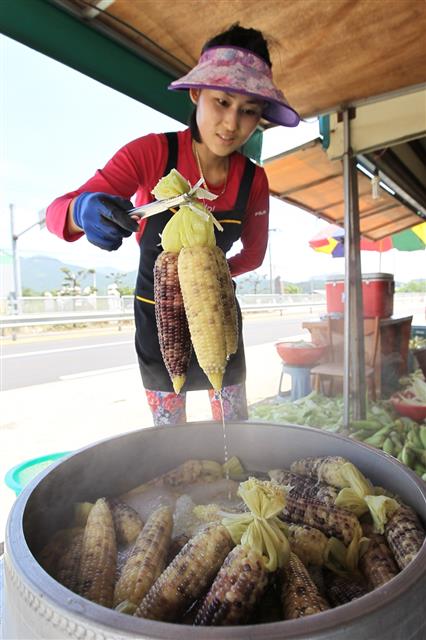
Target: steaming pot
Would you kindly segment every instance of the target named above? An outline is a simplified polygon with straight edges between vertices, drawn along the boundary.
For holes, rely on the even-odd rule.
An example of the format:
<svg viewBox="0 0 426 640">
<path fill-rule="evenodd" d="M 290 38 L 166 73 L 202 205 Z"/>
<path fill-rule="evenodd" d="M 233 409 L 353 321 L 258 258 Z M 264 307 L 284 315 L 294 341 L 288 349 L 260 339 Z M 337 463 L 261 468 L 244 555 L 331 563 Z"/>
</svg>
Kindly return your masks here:
<svg viewBox="0 0 426 640">
<path fill-rule="evenodd" d="M 248 640 L 382 640 L 419 640 L 426 635 L 424 609 L 426 598 L 426 544 L 411 564 L 388 584 L 349 604 L 303 619 L 251 626 L 227 627 L 195 627 L 145 620 L 124 615 L 92 603 L 69 591 L 48 575 L 35 560 L 33 553 L 43 546 L 53 532 L 68 522 L 74 501 L 92 501 L 101 496 L 117 495 L 176 466 L 190 458 L 208 458 L 223 461 L 223 432 L 219 423 L 191 423 L 176 427 L 148 428 L 103 441 L 83 449 L 47 469 L 31 482 L 16 500 L 7 525 L 4 567 L 5 575 L 3 637 L 8 639 L 38 639 L 123 640 L 127 638 L 143 640 Z M 340 455 L 349 459 L 376 484 L 398 494 L 426 521 L 426 485 L 408 469 L 386 454 L 338 435 L 305 427 L 273 425 L 262 423 L 231 423 L 226 427 L 229 455 L 238 455 L 247 470 L 267 471 L 272 468 L 286 467 L 297 458 L 314 455 Z"/>
</svg>

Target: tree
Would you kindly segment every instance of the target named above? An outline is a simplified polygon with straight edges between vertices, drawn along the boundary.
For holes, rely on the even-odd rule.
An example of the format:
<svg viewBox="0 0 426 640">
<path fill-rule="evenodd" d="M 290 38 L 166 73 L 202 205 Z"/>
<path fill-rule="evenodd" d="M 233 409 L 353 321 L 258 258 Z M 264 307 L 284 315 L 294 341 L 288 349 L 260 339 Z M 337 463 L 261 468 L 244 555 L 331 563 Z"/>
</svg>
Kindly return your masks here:
<svg viewBox="0 0 426 640">
<path fill-rule="evenodd" d="M 127 273 L 113 272 L 106 275 L 106 278 L 111 280 L 112 283 L 115 284 L 121 296 L 128 295 L 132 295 L 134 292 L 134 288 L 128 286 L 124 281 L 127 277 Z"/>
<path fill-rule="evenodd" d="M 284 293 L 289 294 L 296 294 L 301 293 L 301 289 L 298 285 L 290 283 L 287 283 L 284 287 Z"/>
<path fill-rule="evenodd" d="M 426 293 L 426 280 L 412 280 L 397 288 L 397 292 L 415 292 Z"/>
<path fill-rule="evenodd" d="M 64 295 L 79 295 L 81 291 L 81 286 L 80 284 L 81 278 L 88 274 L 86 269 L 80 270 L 75 273 L 71 271 L 68 267 L 61 267 L 60 269 L 64 274 L 61 293 Z"/>
<path fill-rule="evenodd" d="M 92 284 L 90 287 L 90 293 L 95 294 L 97 291 L 96 273 L 96 269 L 92 268 L 91 268 L 87 270 L 87 274 L 93 275 L 92 276 Z"/>
</svg>

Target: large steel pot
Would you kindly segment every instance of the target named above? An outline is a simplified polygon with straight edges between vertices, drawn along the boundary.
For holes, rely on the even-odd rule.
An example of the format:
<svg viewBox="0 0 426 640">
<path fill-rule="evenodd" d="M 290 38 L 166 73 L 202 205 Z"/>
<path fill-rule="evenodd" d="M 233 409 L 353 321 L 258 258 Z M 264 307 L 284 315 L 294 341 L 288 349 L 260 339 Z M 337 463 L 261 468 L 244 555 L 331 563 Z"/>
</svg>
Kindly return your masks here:
<svg viewBox="0 0 426 640">
<path fill-rule="evenodd" d="M 50 577 L 37 563 L 32 552 L 41 546 L 52 532 L 66 522 L 73 502 L 118 494 L 179 464 L 189 458 L 223 459 L 223 433 L 218 423 L 193 423 L 177 427 L 149 428 L 104 441 L 79 451 L 46 471 L 29 485 L 16 501 L 8 521 L 5 556 L 5 605 L 4 638 L 37 638 L 50 639 L 69 638 L 109 640 L 128 638 L 176 640 L 225 639 L 278 640 L 342 640 L 419 639 L 425 637 L 424 603 L 426 596 L 426 544 L 411 564 L 389 584 L 352 603 L 308 618 L 264 625 L 220 628 L 201 628 L 149 621 L 120 614 L 87 601 L 67 590 Z M 260 471 L 285 466 L 298 457 L 313 455 L 343 455 L 357 465 L 373 482 L 399 494 L 426 521 L 426 486 L 411 472 L 392 458 L 367 446 L 328 432 L 301 427 L 251 423 L 234 423 L 227 426 L 228 447 L 231 454 L 238 455 L 248 469 Z"/>
</svg>

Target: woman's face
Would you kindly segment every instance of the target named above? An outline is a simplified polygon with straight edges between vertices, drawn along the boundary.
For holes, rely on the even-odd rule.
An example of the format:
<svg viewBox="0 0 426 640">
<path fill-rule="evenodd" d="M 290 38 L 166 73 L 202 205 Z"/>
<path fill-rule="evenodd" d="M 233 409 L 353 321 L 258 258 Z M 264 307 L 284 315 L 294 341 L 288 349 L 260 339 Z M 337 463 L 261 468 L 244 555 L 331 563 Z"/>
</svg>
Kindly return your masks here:
<svg viewBox="0 0 426 640">
<path fill-rule="evenodd" d="M 224 92 L 226 91 L 204 89 L 200 90 L 190 89 L 190 96 L 193 103 L 197 105 L 196 119 L 202 141 L 212 153 L 223 158 L 240 148 L 248 139 L 255 129 L 260 119 L 265 102 L 241 94 Z"/>
</svg>

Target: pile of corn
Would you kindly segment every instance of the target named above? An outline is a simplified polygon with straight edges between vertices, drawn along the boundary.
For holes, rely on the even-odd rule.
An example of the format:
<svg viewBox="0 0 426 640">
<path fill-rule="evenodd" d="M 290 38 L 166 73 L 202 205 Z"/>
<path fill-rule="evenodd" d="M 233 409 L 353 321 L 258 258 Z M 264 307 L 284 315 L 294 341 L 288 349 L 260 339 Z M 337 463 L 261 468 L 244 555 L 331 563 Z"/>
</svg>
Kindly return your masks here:
<svg viewBox="0 0 426 640">
<path fill-rule="evenodd" d="M 233 285 L 224 253 L 216 244 L 213 225 L 223 229 L 201 202 L 196 204 L 182 206 L 174 213 L 164 229 L 161 238 L 163 252 L 158 256 L 154 268 L 154 301 L 160 348 L 165 365 L 172 381 L 175 392 L 179 393 L 185 382 L 186 373 L 193 345 L 200 366 L 216 391 L 220 391 L 227 361 L 237 350 L 238 340 L 237 312 Z M 187 193 L 191 187 L 175 169 L 170 174 L 160 180 L 153 192 L 158 200 Z"/>
<path fill-rule="evenodd" d="M 321 612 L 358 598 L 387 583 L 415 558 L 425 540 L 425 532 L 415 512 L 396 496 L 383 495 L 384 490 L 376 488 L 348 461 L 339 457 L 297 459 L 289 469 L 270 470 L 268 480 L 251 478 L 241 483 L 238 492 L 247 508 L 239 513 L 225 513 L 216 505 L 200 505 L 194 508 L 200 523 L 199 529 L 173 539 L 173 513 L 169 506 L 155 508 L 144 525 L 137 513 L 121 499 L 99 498 L 95 504 L 79 503 L 72 527 L 58 531 L 38 556 L 39 563 L 55 578 L 70 590 L 92 601 L 120 612 L 147 619 L 203 626 L 253 624 L 298 618 Z M 134 490 L 141 492 L 149 486 L 169 486 L 178 492 L 188 481 L 213 480 L 227 471 L 216 462 L 193 460 Z"/>
<path fill-rule="evenodd" d="M 367 417 L 363 420 L 352 420 L 346 430 L 343 423 L 343 396 L 328 397 L 314 391 L 294 402 L 281 402 L 275 398 L 265 400 L 249 407 L 249 418 L 258 421 L 266 421 L 281 424 L 292 424 L 303 425 L 343 434 L 351 438 L 382 450 L 386 453 L 393 456 L 410 468 L 426 482 L 426 422 L 420 424 L 407 417 L 397 415 L 390 401 L 369 402 L 367 408 Z"/>
</svg>

